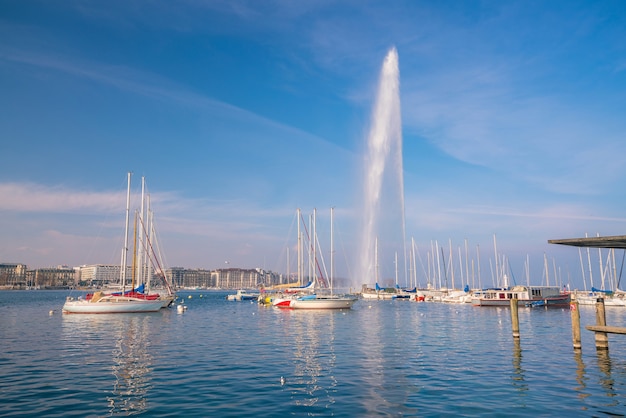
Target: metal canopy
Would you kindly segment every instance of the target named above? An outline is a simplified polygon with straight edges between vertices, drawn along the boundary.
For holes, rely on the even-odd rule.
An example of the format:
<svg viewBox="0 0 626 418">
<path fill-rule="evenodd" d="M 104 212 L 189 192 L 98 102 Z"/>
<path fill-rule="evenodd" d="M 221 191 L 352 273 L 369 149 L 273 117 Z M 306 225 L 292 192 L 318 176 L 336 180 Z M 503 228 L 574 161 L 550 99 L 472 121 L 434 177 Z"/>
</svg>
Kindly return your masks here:
<svg viewBox="0 0 626 418">
<path fill-rule="evenodd" d="M 626 249 L 626 235 L 622 235 L 618 236 L 592 237 L 548 240 L 548 243 L 553 244 L 557 244 L 581 247 L 606 248 Z"/>
</svg>

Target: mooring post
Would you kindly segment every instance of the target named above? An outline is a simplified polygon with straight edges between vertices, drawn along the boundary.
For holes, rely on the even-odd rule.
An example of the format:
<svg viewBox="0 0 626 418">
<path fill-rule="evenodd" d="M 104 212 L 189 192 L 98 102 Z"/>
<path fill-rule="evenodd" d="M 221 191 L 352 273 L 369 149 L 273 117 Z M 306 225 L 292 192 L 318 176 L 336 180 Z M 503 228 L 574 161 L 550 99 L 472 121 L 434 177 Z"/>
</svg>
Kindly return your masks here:
<svg viewBox="0 0 626 418">
<path fill-rule="evenodd" d="M 581 350 L 582 346 L 581 345 L 580 317 L 579 306 L 578 301 L 572 300 L 570 303 L 570 308 L 572 328 L 572 332 L 573 346 L 574 350 Z"/>
<path fill-rule="evenodd" d="M 517 297 L 513 297 L 510 301 L 511 312 L 512 330 L 513 338 L 515 339 L 519 339 L 520 337 L 519 326 L 518 305 L 518 301 Z"/>
<path fill-rule="evenodd" d="M 603 298 L 598 298 L 596 302 L 596 325 L 601 326 L 606 326 L 606 320 L 604 300 Z M 608 334 L 605 332 L 595 331 L 595 341 L 597 350 L 608 350 Z"/>
</svg>

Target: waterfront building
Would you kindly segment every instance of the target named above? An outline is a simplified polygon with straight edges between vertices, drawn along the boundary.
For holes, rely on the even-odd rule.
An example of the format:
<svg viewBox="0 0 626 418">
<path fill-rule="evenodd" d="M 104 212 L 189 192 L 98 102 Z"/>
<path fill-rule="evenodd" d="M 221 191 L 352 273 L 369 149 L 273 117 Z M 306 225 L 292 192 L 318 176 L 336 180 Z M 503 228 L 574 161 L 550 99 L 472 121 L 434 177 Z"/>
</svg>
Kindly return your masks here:
<svg viewBox="0 0 626 418">
<path fill-rule="evenodd" d="M 25 264 L 17 263 L 0 263 L 0 287 L 5 288 L 10 288 L 26 286 L 26 275 L 27 267 Z"/>
<path fill-rule="evenodd" d="M 28 270 L 26 264 L 12 263 L 0 263 L 0 288 L 18 289 L 23 288 L 62 288 L 81 287 L 104 288 L 118 286 L 120 281 L 120 265 L 91 264 L 75 267 L 61 266 Z M 232 268 L 211 270 L 205 269 L 188 269 L 181 267 L 173 267 L 165 270 L 165 274 L 175 288 L 254 289 L 276 285 L 285 283 L 283 275 L 259 268 L 252 269 Z M 127 265 L 126 276 L 129 281 L 132 276 L 132 267 Z M 160 283 L 157 277 L 153 274 L 154 283 Z"/>
<path fill-rule="evenodd" d="M 234 289 L 245 288 L 252 289 L 281 283 L 282 275 L 258 268 L 254 269 L 231 268 L 211 270 L 201 269 L 187 269 L 180 267 L 173 267 L 166 270 L 167 277 L 171 279 L 175 287 L 180 288 L 201 288 Z"/>
<path fill-rule="evenodd" d="M 58 267 L 40 268 L 31 270 L 27 270 L 27 286 L 31 288 L 43 289 L 66 288 L 75 286 L 77 274 L 75 269 L 67 266 L 56 266 Z"/>
<path fill-rule="evenodd" d="M 120 281 L 120 275 L 121 269 L 120 265 L 112 265 L 94 264 L 92 265 L 84 265 L 77 268 L 77 284 L 84 286 L 89 286 L 98 288 L 119 285 Z M 126 268 L 126 277 L 130 279 L 132 276 L 132 267 L 128 266 Z"/>
</svg>

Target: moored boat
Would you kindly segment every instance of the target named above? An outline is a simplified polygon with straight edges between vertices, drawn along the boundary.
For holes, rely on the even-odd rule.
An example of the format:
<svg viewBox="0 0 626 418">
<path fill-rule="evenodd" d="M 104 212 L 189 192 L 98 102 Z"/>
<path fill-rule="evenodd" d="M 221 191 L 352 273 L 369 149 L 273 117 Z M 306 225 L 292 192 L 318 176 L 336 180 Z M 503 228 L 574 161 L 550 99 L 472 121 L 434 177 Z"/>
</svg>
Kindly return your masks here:
<svg viewBox="0 0 626 418">
<path fill-rule="evenodd" d="M 241 289 L 237 290 L 236 294 L 230 294 L 226 296 L 226 299 L 230 301 L 239 301 L 254 300 L 258 300 L 260 293 L 258 293 L 250 292 L 244 289 Z"/>
<path fill-rule="evenodd" d="M 68 298 L 62 309 L 63 313 L 91 314 L 124 313 L 154 312 L 159 311 L 162 307 L 163 302 L 158 299 L 144 299 L 121 295 L 104 295 L 100 292 L 96 292 L 90 299 L 78 298 L 79 299 Z"/>
<path fill-rule="evenodd" d="M 84 298 L 78 298 L 68 297 L 62 308 L 62 313 L 117 313 L 150 312 L 156 311 L 171 304 L 175 297 L 166 280 L 164 281 L 168 289 L 168 295 L 147 292 L 143 283 L 136 288 L 134 275 L 129 291 L 126 278 L 128 245 L 131 184 L 131 175 L 129 171 L 128 176 L 126 207 L 125 236 L 120 269 L 120 287 L 121 291 L 117 292 L 106 293 L 101 291 L 89 294 Z M 135 240 L 136 236 L 137 217 L 135 217 Z"/>
<path fill-rule="evenodd" d="M 388 288 L 391 290 L 387 290 L 386 288 L 380 288 L 377 283 L 375 288 L 371 288 L 363 286 L 361 293 L 361 297 L 364 299 L 381 300 L 389 300 L 393 299 L 396 295 L 396 289 L 392 288 Z"/>
<path fill-rule="evenodd" d="M 345 296 L 333 295 L 306 295 L 291 299 L 289 306 L 292 309 L 350 309 L 357 300 L 357 298 L 349 295 Z"/>
<path fill-rule="evenodd" d="M 591 305 L 595 306 L 599 298 L 602 298 L 606 307 L 626 307 L 626 292 L 618 289 L 615 292 L 611 291 L 600 291 L 596 289 L 592 289 L 592 291 L 588 293 L 575 292 L 572 299 L 574 299 L 581 305 Z"/>
<path fill-rule="evenodd" d="M 314 276 L 306 286 L 287 288 L 284 294 L 277 295 L 271 299 L 272 306 L 285 309 L 350 309 L 358 299 L 355 295 L 348 294 L 344 295 L 333 294 L 334 251 L 333 242 L 333 231 L 332 227 L 334 210 L 331 208 L 331 250 L 330 285 L 323 277 L 322 272 L 317 261 L 317 241 L 317 236 L 315 226 L 315 217 L 316 211 L 314 210 L 312 222 L 314 226 L 311 236 L 311 246 L 312 252 L 311 256 L 312 264 L 316 266 L 318 275 Z M 301 248 L 300 222 L 298 222 L 298 283 L 302 282 L 302 269 L 300 252 Z M 315 292 L 318 286 L 323 289 L 322 294 Z M 298 210 L 298 218 L 301 218 L 299 208 Z"/>
<path fill-rule="evenodd" d="M 555 307 L 569 306 L 571 298 L 569 292 L 564 292 L 557 286 L 516 286 L 509 288 L 502 288 L 486 289 L 476 292 L 472 299 L 472 306 L 510 306 L 510 300 L 516 298 L 518 302 L 518 306 L 540 306 Z"/>
</svg>

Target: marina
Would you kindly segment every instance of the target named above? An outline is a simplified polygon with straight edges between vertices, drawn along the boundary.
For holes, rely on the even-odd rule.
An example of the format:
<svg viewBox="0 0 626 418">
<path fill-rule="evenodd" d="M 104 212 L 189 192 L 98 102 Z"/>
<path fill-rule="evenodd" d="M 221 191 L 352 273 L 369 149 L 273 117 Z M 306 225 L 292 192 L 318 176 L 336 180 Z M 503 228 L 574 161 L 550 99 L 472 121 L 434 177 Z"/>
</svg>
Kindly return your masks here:
<svg viewBox="0 0 626 418">
<path fill-rule="evenodd" d="M 187 309 L 166 308 L 153 313 L 102 315 L 62 315 L 59 310 L 69 291 L 1 291 L 0 296 L 0 332 L 6 340 L 2 358 L 3 382 L 0 415 L 13 416 L 26 413 L 41 416 L 115 416 L 137 414 L 148 416 L 391 416 L 623 416 L 626 406 L 626 335 L 610 335 L 610 350 L 596 351 L 593 332 L 585 328 L 596 324 L 593 306 L 580 306 L 582 350 L 572 349 L 570 309 L 519 309 L 519 339 L 511 336 L 511 310 L 503 307 L 477 308 L 470 304 L 416 303 L 399 300 L 359 300 L 347 310 L 286 310 L 251 302 L 233 303 L 226 300 L 227 291 L 180 291 L 175 304 Z M 606 309 L 606 324 L 615 327 L 626 327 L 626 310 Z"/>
<path fill-rule="evenodd" d="M 457 8 L 430 2 L 300 5 L 266 4 L 158 4 L 146 11 L 120 3 L 111 11 L 93 2 L 66 5 L 37 2 L 37 7 L 13 6 L 2 24 L 7 42 L 2 55 L 8 116 L 0 128 L 9 142 L 1 187 L 3 247 L 0 276 L 0 333 L 3 339 L 0 416 L 85 417 L 122 416 L 259 417 L 626 416 L 626 297 L 621 280 L 626 258 L 626 235 L 600 236 L 600 231 L 623 229 L 622 202 L 614 193 L 624 173 L 613 160 L 623 146 L 622 89 L 622 9 L 613 5 L 543 5 L 532 10 L 495 2 Z M 151 195 L 142 174 L 140 191 L 132 191 L 132 172 L 127 172 L 126 193 L 116 192 L 114 176 L 130 164 L 137 173 L 153 172 L 161 188 Z M 123 242 L 116 220 L 125 199 Z M 586 237 L 546 240 L 552 234 L 582 234 Z M 335 207 L 341 220 L 335 248 Z M 157 229 L 152 203 L 165 223 Z M 565 254 L 559 246 L 577 247 L 578 254 Z M 293 205 L 296 216 L 289 225 L 286 214 Z M 169 249 L 160 248 L 160 230 Z M 377 82 L 372 68 L 381 62 Z"/>
</svg>

